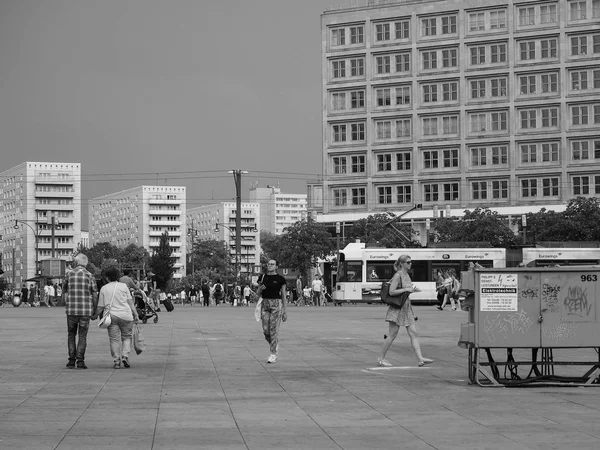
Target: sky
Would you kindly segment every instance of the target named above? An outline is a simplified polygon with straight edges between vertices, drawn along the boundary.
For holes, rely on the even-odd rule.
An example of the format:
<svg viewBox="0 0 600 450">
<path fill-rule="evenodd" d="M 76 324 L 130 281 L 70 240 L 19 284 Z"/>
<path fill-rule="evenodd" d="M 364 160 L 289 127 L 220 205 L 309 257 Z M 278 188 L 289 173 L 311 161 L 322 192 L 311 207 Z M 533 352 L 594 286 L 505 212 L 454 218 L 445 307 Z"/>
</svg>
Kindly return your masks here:
<svg viewBox="0 0 600 450">
<path fill-rule="evenodd" d="M 236 198 L 234 180 L 227 170 L 248 170 L 242 180 L 242 198 L 247 199 L 249 183 L 257 181 L 261 187 L 279 184 L 283 192 L 306 193 L 306 180 L 314 180 L 322 173 L 321 76 L 321 14 L 330 6 L 351 4 L 345 0 L 0 0 L 0 172 L 26 161 L 82 163 L 82 207 L 87 209 L 87 199 L 141 185 L 187 185 L 188 208 Z"/>
</svg>

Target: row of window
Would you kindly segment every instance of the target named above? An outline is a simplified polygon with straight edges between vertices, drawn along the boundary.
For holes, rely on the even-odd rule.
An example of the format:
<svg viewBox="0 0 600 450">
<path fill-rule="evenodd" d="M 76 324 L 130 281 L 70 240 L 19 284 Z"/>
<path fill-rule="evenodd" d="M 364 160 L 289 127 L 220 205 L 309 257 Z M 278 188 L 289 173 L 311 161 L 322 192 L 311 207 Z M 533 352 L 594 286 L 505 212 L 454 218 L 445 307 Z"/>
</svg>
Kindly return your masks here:
<svg viewBox="0 0 600 450">
<path fill-rule="evenodd" d="M 515 23 L 518 29 L 529 29 L 536 26 L 558 26 L 559 11 L 557 2 L 536 5 L 518 6 L 515 12 Z M 469 11 L 465 13 L 466 30 L 467 34 L 477 34 L 483 32 L 506 32 L 508 27 L 508 13 L 505 7 L 483 11 Z M 412 18 L 405 17 L 374 22 L 372 28 L 372 36 L 371 41 L 376 45 L 410 41 L 414 33 L 412 29 Z M 457 37 L 459 32 L 458 23 L 458 14 L 453 13 L 418 18 L 419 22 L 418 34 L 420 38 L 443 37 Z M 365 24 L 354 24 L 341 26 L 337 25 L 329 28 L 329 41 L 330 49 L 365 45 Z M 577 23 L 584 20 L 600 18 L 600 0 L 575 0 L 569 2 L 568 11 L 568 21 Z"/>
<path fill-rule="evenodd" d="M 420 197 L 415 199 L 412 184 L 400 184 L 376 186 L 373 194 L 378 205 L 404 204 L 410 204 L 416 201 L 431 202 L 455 202 L 460 201 L 460 182 L 444 182 L 440 183 L 420 183 Z M 560 176 L 542 176 L 518 179 L 518 194 L 521 200 L 529 200 L 555 198 L 561 195 Z M 469 201 L 496 200 L 508 200 L 510 195 L 509 180 L 503 179 L 474 181 L 469 182 Z M 341 187 L 331 189 L 333 207 L 341 208 L 367 205 L 367 189 L 363 187 Z M 600 175 L 572 175 L 570 179 L 570 184 L 568 188 L 569 195 L 580 196 L 596 195 L 600 194 Z"/>
<path fill-rule="evenodd" d="M 518 110 L 516 114 L 516 126 L 517 132 L 527 132 L 533 130 L 559 131 L 559 108 L 552 106 L 548 107 L 524 108 Z M 466 122 L 467 127 L 466 132 L 468 136 L 475 136 L 483 134 L 507 134 L 509 130 L 508 111 L 480 111 L 467 113 Z M 373 142 L 378 143 L 392 142 L 397 140 L 413 141 L 412 117 L 401 117 L 397 118 L 373 119 Z M 437 116 L 420 116 L 420 127 L 418 131 L 422 139 L 446 137 L 459 137 L 459 114 L 445 114 Z M 330 141 L 332 145 L 354 143 L 358 144 L 367 142 L 366 129 L 366 122 L 330 123 Z M 569 106 L 570 118 L 569 127 L 574 128 L 592 125 L 600 125 L 600 103 L 573 105 Z"/>
<path fill-rule="evenodd" d="M 476 169 L 493 168 L 509 168 L 509 145 L 479 145 L 467 148 L 468 167 Z M 561 160 L 558 140 L 547 142 L 529 142 L 517 144 L 517 151 L 518 165 L 523 166 L 550 163 L 557 163 Z M 388 172 L 411 172 L 413 168 L 413 150 L 399 150 L 376 153 L 374 170 L 376 174 L 382 174 Z M 445 148 L 443 149 L 424 149 L 420 151 L 422 169 L 427 170 L 457 168 L 460 166 L 460 148 Z M 570 163 L 600 162 L 600 138 L 598 139 L 580 139 L 570 141 L 569 158 Z M 341 155 L 331 156 L 330 174 L 337 175 L 355 174 L 366 175 L 366 155 L 358 154 L 349 156 Z"/>
<path fill-rule="evenodd" d="M 515 50 L 517 62 L 529 63 L 534 62 L 546 62 L 559 61 L 559 37 L 547 37 L 543 38 L 522 40 L 517 41 Z M 508 42 L 494 42 L 492 43 L 470 44 L 466 46 L 468 68 L 486 68 L 508 67 L 507 51 L 508 47 Z M 384 54 L 378 53 L 372 55 L 372 72 L 374 77 L 383 76 L 408 76 L 412 74 L 412 54 L 410 50 L 392 52 Z M 458 70 L 460 58 L 458 45 L 446 48 L 426 49 L 419 50 L 419 71 Z M 364 79 L 366 75 L 366 56 L 362 55 L 343 58 L 335 58 L 329 59 L 329 80 L 334 81 L 345 81 L 355 79 Z M 579 58 L 590 56 L 595 57 L 600 55 L 600 33 L 574 36 L 569 37 L 569 56 L 575 60 Z"/>
</svg>

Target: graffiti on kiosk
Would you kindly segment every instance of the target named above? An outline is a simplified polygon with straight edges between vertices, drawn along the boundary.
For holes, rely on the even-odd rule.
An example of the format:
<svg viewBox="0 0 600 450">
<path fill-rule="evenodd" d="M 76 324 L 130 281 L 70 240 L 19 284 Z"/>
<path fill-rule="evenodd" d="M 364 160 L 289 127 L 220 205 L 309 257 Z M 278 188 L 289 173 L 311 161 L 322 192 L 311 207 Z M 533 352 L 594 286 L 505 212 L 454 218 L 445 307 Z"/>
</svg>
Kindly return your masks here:
<svg viewBox="0 0 600 450">
<path fill-rule="evenodd" d="M 495 343 L 498 335 L 505 339 L 508 337 L 508 334 L 515 334 L 519 333 L 524 334 L 529 331 L 530 328 L 533 323 L 527 314 L 527 312 L 522 309 L 520 311 L 510 312 L 507 314 L 498 313 L 497 317 L 486 316 L 484 322 L 484 330 L 490 342 Z"/>
<path fill-rule="evenodd" d="M 568 316 L 572 315 L 580 317 L 588 317 L 592 308 L 592 303 L 587 300 L 587 289 L 584 289 L 579 286 L 568 288 L 568 293 L 564 301 L 565 310 Z"/>
<path fill-rule="evenodd" d="M 538 297 L 538 289 L 527 288 L 529 289 L 525 289 L 521 290 L 520 295 L 521 299 L 537 299 Z"/>
<path fill-rule="evenodd" d="M 542 286 L 542 299 L 546 308 L 551 312 L 559 312 L 559 300 L 558 296 L 560 292 L 561 287 L 557 285 L 551 285 L 545 282 Z"/>
<path fill-rule="evenodd" d="M 554 341 L 558 341 L 565 340 L 571 337 L 574 337 L 576 333 L 575 334 L 576 324 L 569 322 L 563 322 L 557 323 L 554 327 L 548 328 L 544 328 L 543 331 L 544 336 L 549 339 Z"/>
</svg>

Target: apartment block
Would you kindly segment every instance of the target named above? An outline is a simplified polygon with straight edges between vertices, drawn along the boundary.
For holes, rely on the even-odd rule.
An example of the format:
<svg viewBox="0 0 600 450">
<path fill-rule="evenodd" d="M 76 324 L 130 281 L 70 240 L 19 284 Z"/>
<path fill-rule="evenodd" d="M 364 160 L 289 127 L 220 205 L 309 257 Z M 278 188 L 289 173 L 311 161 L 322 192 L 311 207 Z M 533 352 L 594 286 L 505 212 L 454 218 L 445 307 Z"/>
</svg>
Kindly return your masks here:
<svg viewBox="0 0 600 450">
<path fill-rule="evenodd" d="M 40 273 L 42 261 L 51 258 L 70 260 L 77 248 L 81 238 L 81 167 L 80 163 L 25 162 L 17 166 L 0 173 L 0 194 L 3 206 L 0 212 L 0 223 L 2 227 L 2 267 L 5 277 L 13 286 L 18 287 L 26 280 L 33 278 Z"/>
<path fill-rule="evenodd" d="M 309 185 L 309 194 L 322 222 L 353 219 L 384 211 L 402 212 L 422 203 L 423 211 L 411 213 L 413 218 L 430 217 L 434 207 L 456 211 L 484 206 L 520 214 L 541 209 L 561 210 L 575 196 L 600 196 L 600 0 L 369 0 L 362 5 L 333 8 L 322 15 L 323 183 Z"/>
<path fill-rule="evenodd" d="M 186 202 L 186 186 L 139 186 L 134 188 L 91 199 L 89 206 L 89 240 L 91 246 L 101 242 L 108 242 L 116 246 L 123 248 L 132 243 L 144 247 L 152 254 L 158 247 L 161 236 L 164 232 L 168 233 L 169 243 L 173 250 L 172 255 L 175 259 L 175 269 L 174 278 L 182 278 L 185 274 L 185 259 L 186 251 L 185 228 Z"/>
<path fill-rule="evenodd" d="M 208 240 L 208 239 L 225 241 L 231 257 L 231 262 L 235 265 L 236 257 L 236 225 L 237 209 L 236 202 L 224 202 L 216 204 L 208 205 L 187 209 L 186 222 L 189 249 L 192 249 L 192 240 Z M 240 275 L 252 274 L 260 264 L 260 235 L 259 231 L 260 205 L 255 202 L 241 202 L 241 245 L 239 257 Z"/>
<path fill-rule="evenodd" d="M 251 186 L 249 190 L 249 200 L 260 204 L 260 229 L 276 235 L 282 234 L 286 228 L 307 217 L 307 194 L 293 194 L 283 193 L 279 187 L 267 185 L 267 187 L 262 188 L 256 183 Z"/>
</svg>

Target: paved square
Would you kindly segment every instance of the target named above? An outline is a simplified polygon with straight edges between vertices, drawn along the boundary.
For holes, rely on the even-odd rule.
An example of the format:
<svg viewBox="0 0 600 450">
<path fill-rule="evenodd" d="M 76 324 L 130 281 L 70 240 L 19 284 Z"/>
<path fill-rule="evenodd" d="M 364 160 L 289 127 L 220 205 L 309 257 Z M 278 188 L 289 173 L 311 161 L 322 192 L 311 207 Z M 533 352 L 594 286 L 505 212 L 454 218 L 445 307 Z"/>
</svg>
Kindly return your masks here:
<svg viewBox="0 0 600 450">
<path fill-rule="evenodd" d="M 65 308 L 0 307 L 0 337 L 2 344 L 2 364 L 0 368 L 0 450 L 91 449 L 175 450 L 182 449 L 571 449 L 600 450 L 600 388 L 483 388 L 467 383 L 467 351 L 456 347 L 461 322 L 466 321 L 467 313 L 436 310 L 433 306 L 415 306 L 424 356 L 435 359 L 434 365 L 418 368 L 406 334 L 402 329 L 388 356 L 394 368 L 377 368 L 376 360 L 386 328 L 384 306 L 288 307 L 289 320 L 281 326 L 280 356 L 276 365 L 267 364 L 268 346 L 250 308 L 202 308 L 177 305 L 173 313 L 161 312 L 158 323 L 143 326 L 148 346 L 144 354 L 131 356 L 132 369 L 113 370 L 106 331 L 91 326 L 86 357 L 88 370 L 66 370 L 67 354 Z M 594 350 L 576 350 L 595 361 Z"/>
</svg>

